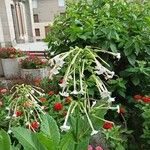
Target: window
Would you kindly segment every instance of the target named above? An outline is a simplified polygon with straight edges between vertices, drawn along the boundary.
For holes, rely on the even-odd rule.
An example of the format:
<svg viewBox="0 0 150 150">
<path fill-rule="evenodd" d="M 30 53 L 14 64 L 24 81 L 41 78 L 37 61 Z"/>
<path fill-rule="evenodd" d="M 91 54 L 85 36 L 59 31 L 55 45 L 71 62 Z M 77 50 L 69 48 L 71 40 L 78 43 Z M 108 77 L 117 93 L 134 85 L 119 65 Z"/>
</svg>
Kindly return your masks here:
<svg viewBox="0 0 150 150">
<path fill-rule="evenodd" d="M 33 8 L 37 8 L 37 0 L 32 0 L 32 4 Z"/>
<path fill-rule="evenodd" d="M 36 36 L 40 36 L 40 29 L 38 28 L 35 29 L 35 34 Z"/>
<path fill-rule="evenodd" d="M 61 8 L 62 7 L 65 5 L 65 1 L 63 0 L 58 0 L 58 4 Z"/>
<path fill-rule="evenodd" d="M 35 23 L 39 22 L 39 19 L 38 14 L 34 14 L 34 21 Z"/>
</svg>

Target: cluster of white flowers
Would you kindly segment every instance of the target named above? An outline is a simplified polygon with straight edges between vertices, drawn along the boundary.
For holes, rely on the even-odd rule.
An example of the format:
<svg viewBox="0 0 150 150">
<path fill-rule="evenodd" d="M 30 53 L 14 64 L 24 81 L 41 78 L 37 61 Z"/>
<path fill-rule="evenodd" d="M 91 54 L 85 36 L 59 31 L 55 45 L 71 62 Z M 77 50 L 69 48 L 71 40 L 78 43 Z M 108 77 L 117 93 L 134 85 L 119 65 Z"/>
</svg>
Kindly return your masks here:
<svg viewBox="0 0 150 150">
<path fill-rule="evenodd" d="M 111 97 L 111 94 L 107 89 L 105 85 L 98 75 L 103 75 L 106 80 L 113 78 L 113 77 L 115 73 L 111 71 L 105 67 L 100 63 L 99 59 L 105 64 L 109 66 L 105 61 L 95 54 L 95 52 L 88 47 L 84 49 L 82 49 L 77 47 L 73 49 L 72 49 L 68 52 L 63 53 L 58 55 L 54 57 L 50 60 L 51 66 L 53 66 L 50 72 L 50 77 L 59 73 L 65 62 L 65 57 L 70 57 L 70 61 L 66 70 L 65 74 L 63 78 L 63 83 L 59 84 L 62 89 L 62 91 L 58 93 L 64 97 L 68 97 L 70 94 L 75 95 L 82 94 L 85 98 L 87 95 L 87 90 L 88 86 L 85 81 L 84 76 L 84 71 L 88 68 L 85 68 L 85 65 L 91 65 L 88 67 L 92 68 L 94 69 L 90 72 L 92 73 L 93 80 L 94 78 L 93 82 L 95 82 L 98 89 L 100 95 L 102 99 L 107 99 L 108 105 L 107 109 L 117 109 L 118 113 L 119 111 L 119 106 L 115 107 L 111 107 L 111 103 L 116 99 Z M 64 123 L 61 127 L 60 127 L 62 131 L 67 131 L 71 128 L 67 124 L 68 119 L 70 114 L 73 113 L 74 109 L 78 106 L 77 102 L 72 102 L 69 107 Z M 83 109 L 82 110 L 86 115 L 87 119 L 92 130 L 91 136 L 92 135 L 99 133 L 97 132 L 99 131 L 95 130 L 88 114 L 86 106 L 83 105 L 79 107 Z M 101 52 L 109 54 L 110 54 L 114 56 L 118 59 L 120 59 L 120 53 L 114 53 L 102 50 L 99 51 Z M 92 59 L 91 58 L 92 63 L 84 63 L 89 61 L 89 55 L 90 55 Z M 96 101 L 94 101 L 91 107 L 91 108 L 95 107 L 96 103 Z M 93 61 L 97 65 L 93 68 Z M 71 88 L 70 87 L 70 83 L 72 83 L 72 84 Z M 93 74 L 94 71 L 97 74 Z M 74 90 L 70 91 L 70 89 L 73 89 Z M 85 49 L 86 51 L 88 53 L 85 53 Z M 88 55 L 86 54 L 89 53 Z"/>
<path fill-rule="evenodd" d="M 95 70 L 95 72 L 99 75 L 104 75 L 105 79 L 107 80 L 113 78 L 113 77 L 115 73 L 114 72 L 109 70 L 103 66 L 102 66 L 100 62 L 95 58 L 96 67 L 95 65 L 96 72 Z"/>
</svg>

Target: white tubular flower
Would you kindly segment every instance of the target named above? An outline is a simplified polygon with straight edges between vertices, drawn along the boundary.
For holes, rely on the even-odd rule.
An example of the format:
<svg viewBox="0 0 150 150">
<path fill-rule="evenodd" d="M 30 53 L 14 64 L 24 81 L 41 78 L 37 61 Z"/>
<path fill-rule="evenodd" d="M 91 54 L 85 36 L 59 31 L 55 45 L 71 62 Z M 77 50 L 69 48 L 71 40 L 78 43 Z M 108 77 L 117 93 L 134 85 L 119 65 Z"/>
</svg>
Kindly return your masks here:
<svg viewBox="0 0 150 150">
<path fill-rule="evenodd" d="M 58 55 L 53 58 L 57 66 L 58 66 L 62 67 L 65 62 L 64 61 L 61 57 L 60 59 L 60 55 Z"/>
<path fill-rule="evenodd" d="M 9 129 L 7 132 L 9 134 L 13 133 L 11 132 L 13 131 Z"/>
<path fill-rule="evenodd" d="M 119 61 L 121 57 L 121 54 L 120 53 L 116 53 L 116 57 Z"/>
<path fill-rule="evenodd" d="M 76 90 L 73 91 L 69 94 L 71 94 L 76 95 L 80 93 Z"/>
<path fill-rule="evenodd" d="M 65 88 L 67 86 L 67 82 L 63 81 L 64 82 L 58 85 L 62 88 Z"/>
<path fill-rule="evenodd" d="M 116 108 L 118 113 L 120 113 L 120 106 L 118 104 Z"/>
<path fill-rule="evenodd" d="M 60 127 L 61 131 L 65 131 L 66 132 L 70 130 L 70 126 L 64 125 Z"/>
<path fill-rule="evenodd" d="M 104 99 L 110 97 L 110 94 L 112 94 L 108 91 L 103 91 L 101 94 L 102 99 Z"/>
<path fill-rule="evenodd" d="M 11 109 L 8 107 L 4 108 L 9 111 Z"/>
<path fill-rule="evenodd" d="M 62 131 L 66 131 L 70 130 L 70 126 L 67 126 L 67 123 L 71 109 L 71 108 L 73 104 L 74 103 L 71 103 L 67 112 L 67 115 L 66 115 L 64 123 L 60 128 Z"/>
<path fill-rule="evenodd" d="M 111 79 L 112 79 L 115 73 L 112 71 L 112 72 L 108 70 L 106 70 L 104 74 L 106 80 Z"/>
<path fill-rule="evenodd" d="M 64 97 L 68 97 L 69 95 L 69 93 L 65 92 L 59 92 L 60 95 Z"/>
<path fill-rule="evenodd" d="M 90 118 L 85 107 L 83 106 L 82 106 L 86 115 L 87 119 L 92 130 L 91 135 L 93 135 L 98 133 L 98 131 L 94 129 L 92 122 L 90 119 Z"/>
<path fill-rule="evenodd" d="M 58 68 L 55 67 L 50 70 L 50 74 L 56 75 L 59 74 Z"/>
<path fill-rule="evenodd" d="M 15 118 L 18 116 L 15 114 L 15 113 L 11 116 Z"/>
<path fill-rule="evenodd" d="M 115 98 L 109 97 L 108 99 L 108 103 L 114 102 L 115 100 Z"/>
<path fill-rule="evenodd" d="M 95 106 L 97 102 L 95 101 L 93 101 L 92 104 L 91 108 L 93 108 Z"/>
<path fill-rule="evenodd" d="M 91 133 L 91 137 L 92 136 L 98 133 L 98 131 L 97 130 L 93 130 Z"/>
<path fill-rule="evenodd" d="M 10 119 L 11 117 L 10 116 L 6 116 L 6 119 Z"/>
<path fill-rule="evenodd" d="M 34 94 L 34 90 L 31 90 L 31 94 Z"/>
</svg>

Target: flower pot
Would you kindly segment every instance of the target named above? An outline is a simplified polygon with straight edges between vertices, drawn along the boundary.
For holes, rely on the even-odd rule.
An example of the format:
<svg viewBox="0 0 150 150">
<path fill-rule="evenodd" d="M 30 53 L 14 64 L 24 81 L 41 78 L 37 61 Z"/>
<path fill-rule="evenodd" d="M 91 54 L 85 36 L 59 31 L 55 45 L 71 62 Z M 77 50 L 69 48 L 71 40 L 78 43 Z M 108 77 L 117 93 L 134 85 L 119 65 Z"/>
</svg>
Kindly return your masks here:
<svg viewBox="0 0 150 150">
<path fill-rule="evenodd" d="M 0 60 L 0 76 L 4 76 L 4 74 L 2 64 L 1 58 Z"/>
<path fill-rule="evenodd" d="M 43 78 L 47 76 L 48 76 L 48 70 L 46 66 L 45 68 L 35 69 L 21 69 L 21 76 L 22 78 L 26 78 L 31 79 L 37 77 L 42 79 Z"/>
<path fill-rule="evenodd" d="M 21 57 L 19 58 L 13 58 L 1 59 L 2 63 L 3 71 L 4 71 L 4 75 L 6 79 L 16 78 L 20 77 L 20 68 L 21 70 L 20 64 L 20 60 L 23 58 Z"/>
</svg>

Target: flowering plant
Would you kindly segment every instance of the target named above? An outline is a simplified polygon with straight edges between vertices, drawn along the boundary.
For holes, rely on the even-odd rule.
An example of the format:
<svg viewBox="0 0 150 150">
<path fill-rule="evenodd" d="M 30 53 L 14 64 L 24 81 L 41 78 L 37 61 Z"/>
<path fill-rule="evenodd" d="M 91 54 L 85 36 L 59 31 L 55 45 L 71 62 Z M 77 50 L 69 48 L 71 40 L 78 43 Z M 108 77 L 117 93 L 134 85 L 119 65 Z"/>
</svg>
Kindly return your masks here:
<svg viewBox="0 0 150 150">
<path fill-rule="evenodd" d="M 46 61 L 45 61 L 38 57 L 34 56 L 30 56 L 22 60 L 21 61 L 21 67 L 24 69 L 37 69 L 41 68 L 46 67 L 47 64 Z"/>
<path fill-rule="evenodd" d="M 84 113 L 90 126 L 92 130 L 91 135 L 97 134 L 98 132 L 94 127 L 91 120 L 89 115 L 93 115 L 91 116 L 98 119 L 101 121 L 105 121 L 105 119 L 103 119 L 105 113 L 101 116 L 97 113 L 100 112 L 104 112 L 101 110 L 114 109 L 112 110 L 117 110 L 119 113 L 119 106 L 115 107 L 111 107 L 111 104 L 115 99 L 111 97 L 111 94 L 106 87 L 106 86 L 103 80 L 107 80 L 113 78 L 113 77 L 115 73 L 107 68 L 110 66 L 101 57 L 97 55 L 97 51 L 111 55 L 115 56 L 118 60 L 120 58 L 120 54 L 118 53 L 114 53 L 103 50 L 97 49 L 93 49 L 90 47 L 85 47 L 84 49 L 77 47 L 73 48 L 71 48 L 70 51 L 59 54 L 55 56 L 49 61 L 51 65 L 52 69 L 50 71 L 50 78 L 59 73 L 62 67 L 65 66 L 65 70 L 66 70 L 63 78 L 62 83 L 59 84 L 62 89 L 62 90 L 59 94 L 64 97 L 67 97 L 71 95 L 74 97 L 74 101 L 71 102 L 67 112 L 65 120 L 63 125 L 60 127 L 62 131 L 68 131 L 71 127 L 67 124 L 69 116 L 74 112 L 77 107 L 82 113 L 83 114 Z M 94 93 L 91 95 L 89 90 L 91 85 L 91 83 L 94 87 L 97 87 L 97 89 L 93 89 Z"/>
<path fill-rule="evenodd" d="M 19 50 L 16 49 L 12 47 L 8 47 L 10 48 L 0 48 L 0 58 L 6 59 L 7 58 L 16 58 L 20 57 L 25 56 L 25 54 Z"/>
<path fill-rule="evenodd" d="M 34 131 L 39 128 L 39 122 L 40 124 L 41 120 L 40 114 L 45 114 L 45 113 L 42 106 L 41 107 L 41 102 L 39 98 L 37 97 L 43 97 L 44 93 L 43 94 L 43 90 L 38 87 L 27 85 L 21 84 L 23 85 L 17 85 L 13 86 L 10 92 L 12 93 L 8 101 L 8 105 L 7 105 L 6 109 L 8 112 L 6 118 L 9 122 L 8 134 L 9 133 L 11 133 L 11 126 L 17 126 L 19 125 L 24 126 Z"/>
</svg>

